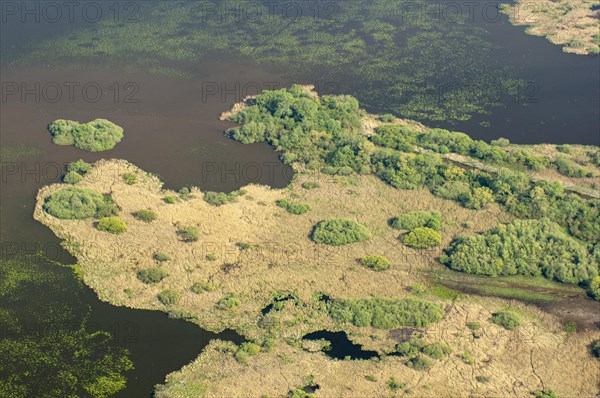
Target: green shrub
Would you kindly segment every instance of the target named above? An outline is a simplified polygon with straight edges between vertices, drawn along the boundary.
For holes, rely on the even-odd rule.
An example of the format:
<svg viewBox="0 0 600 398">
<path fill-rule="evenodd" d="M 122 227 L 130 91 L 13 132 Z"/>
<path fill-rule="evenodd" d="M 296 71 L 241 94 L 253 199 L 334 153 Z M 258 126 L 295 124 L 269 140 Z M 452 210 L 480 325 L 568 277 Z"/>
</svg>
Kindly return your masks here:
<svg viewBox="0 0 600 398">
<path fill-rule="evenodd" d="M 422 327 L 427 327 L 430 323 L 438 321 L 442 318 L 443 312 L 439 305 L 429 301 L 413 299 L 412 298 L 402 299 L 394 299 L 372 298 L 373 299 L 351 300 L 336 300 L 329 304 L 329 313 L 332 318 L 339 322 L 349 322 L 359 327 L 370 326 L 382 329 L 391 329 L 403 326 Z"/>
<path fill-rule="evenodd" d="M 392 377 L 387 383 L 388 388 L 392 391 L 394 392 L 404 388 L 405 384 L 399 382 L 394 378 Z"/>
<path fill-rule="evenodd" d="M 572 154 L 574 153 L 574 149 L 573 146 L 567 144 L 563 144 L 561 145 L 557 145 L 556 148 L 557 151 L 563 153 L 568 154 Z"/>
<path fill-rule="evenodd" d="M 98 119 L 85 123 L 81 124 L 75 121 L 65 120 L 60 119 L 51 123 L 48 128 L 53 136 L 53 143 L 60 145 L 72 145 L 78 148 L 92 152 L 106 151 L 111 149 L 123 139 L 123 129 L 108 120 L 102 119 Z"/>
<path fill-rule="evenodd" d="M 509 311 L 500 311 L 493 314 L 490 321 L 508 330 L 512 330 L 520 325 L 520 317 L 516 313 Z"/>
<path fill-rule="evenodd" d="M 425 345 L 422 340 L 418 339 L 411 338 L 410 340 L 399 343 L 396 347 L 396 352 L 401 356 L 412 358 L 417 357 L 423 349 Z"/>
<path fill-rule="evenodd" d="M 83 176 L 78 173 L 73 171 L 68 171 L 63 178 L 63 182 L 70 184 L 75 184 L 83 180 Z"/>
<path fill-rule="evenodd" d="M 208 261 L 215 261 L 217 260 L 217 256 L 213 254 L 209 254 L 205 256 Z"/>
<path fill-rule="evenodd" d="M 210 204 L 216 206 L 220 206 L 234 201 L 238 199 L 237 198 L 246 194 L 246 190 L 238 190 L 227 194 L 222 192 L 213 192 L 209 191 L 204 193 L 203 197 L 206 202 Z"/>
<path fill-rule="evenodd" d="M 162 252 L 158 252 L 154 255 L 154 259 L 159 262 L 165 262 L 170 260 L 172 258 L 167 254 Z"/>
<path fill-rule="evenodd" d="M 465 204 L 466 208 L 477 210 L 484 209 L 495 201 L 494 197 L 493 192 L 490 188 L 486 187 L 478 187 L 473 189 L 471 193 L 467 196 Z"/>
<path fill-rule="evenodd" d="M 303 188 L 307 190 L 311 190 L 316 189 L 320 187 L 320 184 L 316 182 L 304 182 L 302 185 Z"/>
<path fill-rule="evenodd" d="M 180 237 L 181 237 L 183 241 L 188 242 L 193 242 L 198 240 L 199 238 L 199 231 L 198 227 L 194 226 L 190 226 L 186 227 L 183 227 L 179 228 L 177 232 Z"/>
<path fill-rule="evenodd" d="M 576 332 L 576 323 L 572 321 L 569 321 L 564 324 L 563 328 L 566 333 L 571 334 Z"/>
<path fill-rule="evenodd" d="M 134 172 L 130 172 L 122 175 L 122 177 L 124 181 L 127 185 L 132 185 L 136 183 L 138 175 Z"/>
<path fill-rule="evenodd" d="M 391 224 L 394 229 L 411 230 L 422 227 L 427 227 L 437 231 L 439 231 L 441 227 L 441 215 L 439 212 L 419 211 L 414 211 L 402 215 L 394 219 Z"/>
<path fill-rule="evenodd" d="M 138 272 L 137 276 L 139 280 L 146 284 L 154 284 L 159 282 L 167 277 L 167 273 L 162 269 L 157 267 L 153 267 L 155 268 L 144 269 Z"/>
<path fill-rule="evenodd" d="M 114 234 L 121 234 L 127 230 L 127 226 L 125 222 L 117 217 L 106 217 L 101 219 L 100 219 L 96 226 L 98 230 L 108 232 Z"/>
<path fill-rule="evenodd" d="M 379 116 L 379 120 L 384 123 L 391 123 L 395 121 L 396 119 L 394 115 L 390 114 L 384 114 Z"/>
<path fill-rule="evenodd" d="M 389 268 L 389 261 L 386 257 L 378 255 L 369 255 L 371 256 L 366 256 L 359 259 L 359 262 L 363 265 L 372 269 L 376 271 L 381 271 L 385 270 Z"/>
<path fill-rule="evenodd" d="M 154 211 L 147 209 L 143 209 L 132 213 L 133 217 L 138 220 L 144 222 L 149 223 L 155 220 L 157 217 L 156 213 Z"/>
<path fill-rule="evenodd" d="M 118 213 L 110 197 L 104 197 L 99 193 L 90 189 L 85 189 L 70 187 L 56 192 L 46 198 L 43 208 L 49 214 L 60 219 L 82 219 L 105 216 Z"/>
<path fill-rule="evenodd" d="M 422 356 L 417 356 L 417 357 L 409 359 L 406 363 L 407 366 L 412 368 L 416 370 L 423 371 L 430 369 L 433 363 L 432 360 L 426 357 Z"/>
<path fill-rule="evenodd" d="M 299 215 L 304 214 L 310 210 L 310 206 L 305 204 L 301 204 L 289 202 L 285 199 L 281 199 L 276 202 L 278 206 L 283 208 L 288 211 L 287 212 L 292 214 Z"/>
<path fill-rule="evenodd" d="M 221 310 L 228 310 L 232 309 L 237 308 L 240 304 L 239 300 L 236 298 L 234 294 L 230 293 L 221 298 L 216 304 L 216 307 Z"/>
<path fill-rule="evenodd" d="M 481 375 L 477 375 L 479 376 L 476 376 L 476 381 L 480 383 L 488 383 L 490 381 L 490 377 Z"/>
<path fill-rule="evenodd" d="M 448 355 L 452 352 L 451 348 L 445 343 L 434 343 L 427 345 L 423 348 L 422 352 L 427 355 L 435 359 L 440 359 Z"/>
<path fill-rule="evenodd" d="M 67 171 L 70 172 L 75 172 L 81 175 L 84 175 L 92 169 L 92 165 L 91 164 L 86 162 L 81 159 L 78 160 L 74 162 L 70 162 L 67 166 Z"/>
<path fill-rule="evenodd" d="M 496 140 L 493 140 L 489 143 L 493 146 L 507 147 L 510 143 L 510 142 L 508 139 L 504 138 L 500 138 Z"/>
<path fill-rule="evenodd" d="M 165 203 L 169 204 L 173 204 L 177 202 L 178 200 L 178 198 L 174 196 L 168 195 L 170 196 L 165 196 L 163 199 Z"/>
<path fill-rule="evenodd" d="M 569 177 L 578 178 L 591 177 L 593 174 L 584 169 L 579 166 L 573 161 L 564 157 L 560 157 L 555 160 L 554 164 L 556 168 L 559 173 Z"/>
<path fill-rule="evenodd" d="M 206 292 L 211 292 L 215 290 L 215 287 L 211 284 L 207 282 L 196 282 L 191 286 L 191 290 L 193 293 L 200 294 Z"/>
<path fill-rule="evenodd" d="M 310 237 L 317 243 L 322 243 L 337 246 L 358 242 L 370 239 L 371 235 L 368 229 L 355 221 L 343 219 L 330 219 L 319 222 L 314 228 Z"/>
<path fill-rule="evenodd" d="M 421 227 L 415 229 L 410 232 L 403 238 L 403 242 L 406 246 L 417 249 L 424 249 L 433 247 L 441 245 L 441 238 L 440 234 L 436 231 L 430 228 L 425 227 Z"/>
<path fill-rule="evenodd" d="M 537 390 L 533 392 L 534 397 L 537 398 L 559 398 L 558 394 L 553 390 L 551 389 L 545 389 L 543 390 Z"/>
<path fill-rule="evenodd" d="M 600 301 L 600 276 L 596 276 L 590 280 L 588 288 L 588 293 L 589 291 L 590 296 L 596 300 Z"/>
<path fill-rule="evenodd" d="M 472 330 L 479 330 L 481 327 L 480 323 L 476 322 L 469 322 L 468 324 L 467 322 L 467 327 Z"/>
<path fill-rule="evenodd" d="M 597 358 L 600 358 L 600 340 L 596 340 L 598 341 L 593 342 L 591 346 L 591 351 L 593 356 Z"/>
<path fill-rule="evenodd" d="M 179 300 L 181 294 L 177 291 L 172 289 L 168 289 L 163 291 L 158 295 L 158 297 L 159 301 L 165 305 L 172 305 L 176 304 Z"/>
</svg>

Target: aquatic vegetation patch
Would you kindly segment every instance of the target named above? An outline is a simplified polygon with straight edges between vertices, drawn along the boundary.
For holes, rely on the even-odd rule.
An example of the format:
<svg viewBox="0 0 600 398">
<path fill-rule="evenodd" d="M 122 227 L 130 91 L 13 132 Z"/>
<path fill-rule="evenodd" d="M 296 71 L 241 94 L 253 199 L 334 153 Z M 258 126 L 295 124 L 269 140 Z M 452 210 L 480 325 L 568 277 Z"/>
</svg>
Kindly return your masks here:
<svg viewBox="0 0 600 398">
<path fill-rule="evenodd" d="M 53 143 L 60 145 L 71 145 L 81 149 L 93 152 L 107 151 L 115 147 L 123 139 L 123 129 L 110 121 L 103 119 L 96 119 L 87 123 L 82 124 L 75 121 L 59 119 L 51 123 L 48 128 L 53 137 Z"/>
</svg>

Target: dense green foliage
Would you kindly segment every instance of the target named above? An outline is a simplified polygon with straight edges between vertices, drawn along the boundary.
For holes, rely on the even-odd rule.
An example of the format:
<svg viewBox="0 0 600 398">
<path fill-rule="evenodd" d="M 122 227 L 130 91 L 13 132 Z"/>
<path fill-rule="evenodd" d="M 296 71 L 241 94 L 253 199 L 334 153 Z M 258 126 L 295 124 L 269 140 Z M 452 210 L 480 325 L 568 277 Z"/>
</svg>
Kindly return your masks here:
<svg viewBox="0 0 600 398">
<path fill-rule="evenodd" d="M 83 180 L 83 176 L 76 172 L 70 171 L 68 172 L 67 172 L 63 178 L 63 182 L 67 183 L 68 184 L 75 184 Z"/>
<path fill-rule="evenodd" d="M 596 276 L 589 281 L 588 291 L 591 297 L 592 297 L 596 300 L 600 301 L 600 276 Z"/>
<path fill-rule="evenodd" d="M 157 267 L 150 268 L 141 270 L 136 274 L 139 280 L 146 284 L 154 284 L 159 282 L 164 279 L 167 275 L 166 271 L 161 268 Z"/>
<path fill-rule="evenodd" d="M 171 258 L 169 255 L 163 252 L 158 252 L 154 254 L 154 259 L 159 262 L 165 262 L 170 260 Z"/>
<path fill-rule="evenodd" d="M 371 235 L 368 229 L 364 226 L 353 220 L 339 219 L 330 219 L 319 222 L 313 229 L 311 237 L 316 243 L 323 243 L 336 246 L 359 242 L 370 239 Z"/>
<path fill-rule="evenodd" d="M 402 215 L 394 219 L 391 224 L 393 228 L 399 229 L 410 230 L 421 227 L 427 227 L 437 231 L 441 230 L 441 213 L 434 211 L 414 211 Z"/>
<path fill-rule="evenodd" d="M 441 308 L 436 304 L 429 301 L 413 299 L 395 299 L 373 298 L 372 299 L 352 300 L 336 300 L 331 303 L 329 307 L 329 313 L 332 318 L 339 322 L 349 322 L 359 327 L 370 326 L 383 329 L 391 329 L 403 326 L 420 327 L 427 327 L 430 323 L 438 321 L 442 318 L 443 312 Z"/>
<path fill-rule="evenodd" d="M 75 172 L 80 174 L 83 175 L 92 170 L 92 164 L 88 163 L 81 159 L 78 160 L 74 162 L 70 162 L 67 166 L 67 171 L 71 172 Z"/>
<path fill-rule="evenodd" d="M 124 181 L 127 185 L 132 185 L 136 183 L 138 175 L 134 172 L 130 172 L 122 175 L 122 177 Z"/>
<path fill-rule="evenodd" d="M 213 192 L 209 191 L 204 193 L 204 200 L 212 205 L 216 206 L 220 206 L 237 200 L 237 198 L 246 194 L 246 191 L 242 190 L 239 190 L 228 193 L 218 192 Z"/>
<path fill-rule="evenodd" d="M 453 269 L 469 273 L 494 276 L 503 275 L 529 275 L 538 276 L 542 275 L 546 278 L 568 283 L 578 283 L 598 276 L 598 265 L 589 253 L 585 245 L 570 237 L 556 224 L 546 219 L 541 220 L 516 220 L 510 224 L 501 224 L 496 228 L 481 234 L 473 235 L 456 239 L 448 249 L 447 254 L 442 260 Z"/>
<path fill-rule="evenodd" d="M 112 202 L 111 198 L 90 189 L 71 188 L 71 187 L 55 192 L 46 199 L 43 208 L 49 214 L 60 219 L 83 219 L 95 217 L 104 217 L 117 214 L 117 209 Z"/>
<path fill-rule="evenodd" d="M 592 177 L 593 173 L 589 172 L 578 165 L 573 161 L 564 157 L 559 157 L 553 162 L 558 172 L 566 176 L 571 177 L 577 178 Z"/>
<path fill-rule="evenodd" d="M 194 226 L 186 226 L 188 227 L 183 227 L 179 228 L 177 232 L 180 237 L 181 237 L 183 241 L 188 242 L 193 242 L 198 240 L 199 238 L 199 231 L 198 227 Z"/>
<path fill-rule="evenodd" d="M 515 313 L 511 311 L 505 310 L 497 312 L 492 315 L 491 322 L 492 322 L 508 330 L 512 330 L 519 326 L 521 322 L 519 316 Z"/>
<path fill-rule="evenodd" d="M 533 396 L 536 398 L 559 398 L 558 394 L 554 391 L 554 390 L 546 388 L 548 389 L 541 390 L 537 390 L 533 392 Z"/>
<path fill-rule="evenodd" d="M 128 351 L 113 345 L 111 334 L 101 331 L 87 332 L 86 325 L 90 311 L 79 282 L 74 279 L 70 270 L 60 269 L 36 256 L 24 256 L 0 260 L 0 329 L 2 333 L 0 340 L 0 396 L 8 398 L 59 397 L 105 398 L 125 388 L 126 380 L 123 373 L 133 367 Z"/>
<path fill-rule="evenodd" d="M 149 223 L 155 220 L 157 217 L 156 213 L 154 211 L 147 209 L 143 209 L 133 212 L 132 214 L 135 219 Z"/>
<path fill-rule="evenodd" d="M 386 257 L 378 255 L 369 255 L 371 256 L 366 256 L 359 259 L 359 262 L 363 265 L 376 271 L 382 271 L 388 269 L 390 264 L 388 259 Z"/>
<path fill-rule="evenodd" d="M 292 214 L 299 215 L 307 213 L 310 209 L 310 205 L 290 202 L 284 199 L 282 199 L 277 201 L 277 205 L 283 208 L 288 211 L 287 212 Z"/>
<path fill-rule="evenodd" d="M 96 226 L 98 230 L 108 232 L 114 234 L 119 234 L 123 233 L 127 230 L 127 226 L 125 222 L 117 217 L 107 217 L 100 219 Z"/>
<path fill-rule="evenodd" d="M 262 351 L 261 346 L 255 343 L 251 342 L 242 343 L 234 355 L 237 361 L 243 364 L 247 363 L 248 357 L 257 355 Z"/>
<path fill-rule="evenodd" d="M 111 149 L 123 139 L 123 129 L 108 120 L 102 119 L 98 119 L 85 123 L 81 124 L 75 121 L 59 119 L 51 123 L 48 127 L 53 136 L 53 143 L 60 145 L 72 145 L 78 148 L 93 152 L 105 151 Z"/>
<path fill-rule="evenodd" d="M 172 289 L 168 289 L 159 293 L 157 297 L 158 297 L 159 301 L 165 305 L 172 305 L 177 304 L 180 298 L 180 293 L 177 291 Z"/>
<path fill-rule="evenodd" d="M 417 249 L 425 249 L 441 245 L 441 237 L 439 233 L 433 229 L 426 227 L 420 227 L 416 228 L 403 237 L 402 241 L 406 246 Z"/>
</svg>

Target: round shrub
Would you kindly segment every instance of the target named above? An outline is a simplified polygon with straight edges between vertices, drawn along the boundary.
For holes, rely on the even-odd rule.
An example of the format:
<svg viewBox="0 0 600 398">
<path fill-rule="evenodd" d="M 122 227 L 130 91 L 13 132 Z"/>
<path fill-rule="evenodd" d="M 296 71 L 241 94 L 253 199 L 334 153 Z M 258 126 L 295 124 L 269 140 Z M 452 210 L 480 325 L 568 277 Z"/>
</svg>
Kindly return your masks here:
<svg viewBox="0 0 600 398">
<path fill-rule="evenodd" d="M 92 167 L 92 165 L 91 164 L 86 162 L 81 159 L 78 160 L 74 162 L 70 162 L 67 166 L 67 171 L 71 172 L 75 172 L 81 174 L 81 175 L 85 174 L 90 171 L 91 171 Z"/>
<path fill-rule="evenodd" d="M 163 269 L 156 267 L 153 268 L 145 269 L 138 272 L 137 275 L 138 279 L 144 283 L 149 284 L 154 284 L 159 282 L 165 278 L 167 274 Z"/>
<path fill-rule="evenodd" d="M 221 310 L 224 310 L 233 309 L 239 306 L 240 304 L 239 300 L 236 298 L 234 294 L 227 294 L 216 303 L 216 307 Z"/>
<path fill-rule="evenodd" d="M 451 353 L 451 347 L 444 343 L 434 343 L 427 345 L 423 348 L 422 352 L 427 355 L 435 359 L 440 359 L 447 355 Z"/>
<path fill-rule="evenodd" d="M 379 120 L 384 123 L 391 123 L 395 121 L 395 116 L 391 114 L 384 114 L 379 116 Z"/>
<path fill-rule="evenodd" d="M 409 359 L 406 363 L 407 366 L 420 371 L 428 370 L 432 365 L 432 360 L 426 357 L 422 356 L 417 356 L 417 357 Z"/>
<path fill-rule="evenodd" d="M 323 243 L 336 246 L 338 246 L 363 241 L 370 239 L 371 235 L 368 229 L 364 226 L 355 221 L 343 219 L 330 219 L 319 222 L 314 228 L 310 237 L 317 243 Z"/>
<path fill-rule="evenodd" d="M 83 176 L 78 173 L 73 171 L 68 171 L 63 178 L 63 182 L 70 184 L 75 184 L 83 180 Z"/>
<path fill-rule="evenodd" d="M 396 218 L 392 222 L 392 228 L 399 229 L 410 230 L 421 227 L 427 227 L 439 231 L 441 227 L 441 215 L 439 212 L 419 211 L 415 211 L 407 213 Z"/>
<path fill-rule="evenodd" d="M 187 226 L 189 227 L 184 227 L 180 228 L 177 232 L 181 237 L 183 241 L 188 242 L 190 242 L 197 241 L 199 237 L 199 230 L 197 227 L 193 226 Z"/>
<path fill-rule="evenodd" d="M 436 231 L 430 228 L 426 227 L 422 227 L 415 229 L 409 233 L 404 237 L 403 242 L 406 246 L 411 247 L 417 249 L 424 249 L 441 245 L 441 238 L 440 234 Z"/>
<path fill-rule="evenodd" d="M 389 260 L 385 257 L 377 255 L 372 255 L 370 256 L 366 256 L 359 259 L 359 262 L 363 265 L 372 269 L 376 271 L 381 271 L 385 270 L 389 268 Z"/>
<path fill-rule="evenodd" d="M 288 213 L 298 215 L 304 214 L 310 210 L 310 206 L 306 204 L 295 203 L 289 202 L 285 199 L 281 199 L 276 202 L 278 206 L 284 208 Z"/>
<path fill-rule="evenodd" d="M 159 252 L 154 255 L 154 259 L 159 262 L 165 262 L 170 260 L 171 259 L 170 256 L 165 253 L 161 252 Z"/>
<path fill-rule="evenodd" d="M 175 290 L 169 289 L 161 292 L 158 296 L 159 301 L 165 305 L 172 305 L 176 304 L 179 300 L 180 296 L 180 293 Z"/>
<path fill-rule="evenodd" d="M 155 220 L 157 216 L 155 212 L 148 210 L 142 209 L 144 210 L 140 210 L 133 213 L 132 214 L 135 219 L 149 223 Z"/>
<path fill-rule="evenodd" d="M 503 327 L 508 330 L 514 329 L 520 325 L 520 319 L 518 315 L 513 312 L 509 311 L 499 311 L 501 312 L 494 313 L 491 319 L 491 322 Z"/>
<path fill-rule="evenodd" d="M 117 217 L 105 217 L 100 220 L 97 225 L 97 230 L 108 232 L 114 234 L 121 234 L 127 230 L 127 226 L 125 222 Z"/>
<path fill-rule="evenodd" d="M 165 203 L 169 204 L 173 204 L 177 202 L 178 200 L 178 198 L 174 196 L 167 196 L 163 199 Z"/>
<path fill-rule="evenodd" d="M 214 286 L 212 284 L 205 282 L 196 282 L 191 286 L 191 290 L 193 293 L 200 294 L 206 292 L 211 292 L 215 290 Z"/>
<path fill-rule="evenodd" d="M 43 209 L 49 214 L 60 219 L 84 219 L 104 215 L 109 213 L 116 214 L 116 209 L 109 198 L 105 198 L 99 193 L 93 190 L 70 187 L 56 192 L 48 197 L 43 205 Z"/>
<path fill-rule="evenodd" d="M 126 173 L 122 175 L 122 177 L 124 181 L 127 185 L 134 185 L 137 180 L 137 174 L 133 172 L 129 172 L 131 173 Z"/>
<path fill-rule="evenodd" d="M 123 129 L 110 121 L 103 119 L 98 119 L 85 123 L 81 124 L 75 121 L 65 120 L 59 119 L 50 124 L 48 127 L 53 136 L 53 143 L 60 145 L 73 145 L 78 148 L 93 152 L 105 151 L 111 149 L 123 139 Z"/>
</svg>

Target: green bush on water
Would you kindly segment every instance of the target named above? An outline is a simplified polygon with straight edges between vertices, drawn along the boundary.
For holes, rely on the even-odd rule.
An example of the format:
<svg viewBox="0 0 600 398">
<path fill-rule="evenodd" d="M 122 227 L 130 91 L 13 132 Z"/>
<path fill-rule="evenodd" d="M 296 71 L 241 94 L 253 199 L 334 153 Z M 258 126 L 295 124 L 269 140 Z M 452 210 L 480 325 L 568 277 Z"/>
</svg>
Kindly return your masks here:
<svg viewBox="0 0 600 398">
<path fill-rule="evenodd" d="M 123 139 L 123 129 L 110 121 L 103 119 L 96 119 L 87 123 L 81 124 L 75 121 L 59 119 L 51 123 L 48 128 L 53 137 L 53 143 L 60 145 L 72 145 L 78 148 L 92 152 L 106 151 L 111 149 Z"/>
</svg>

